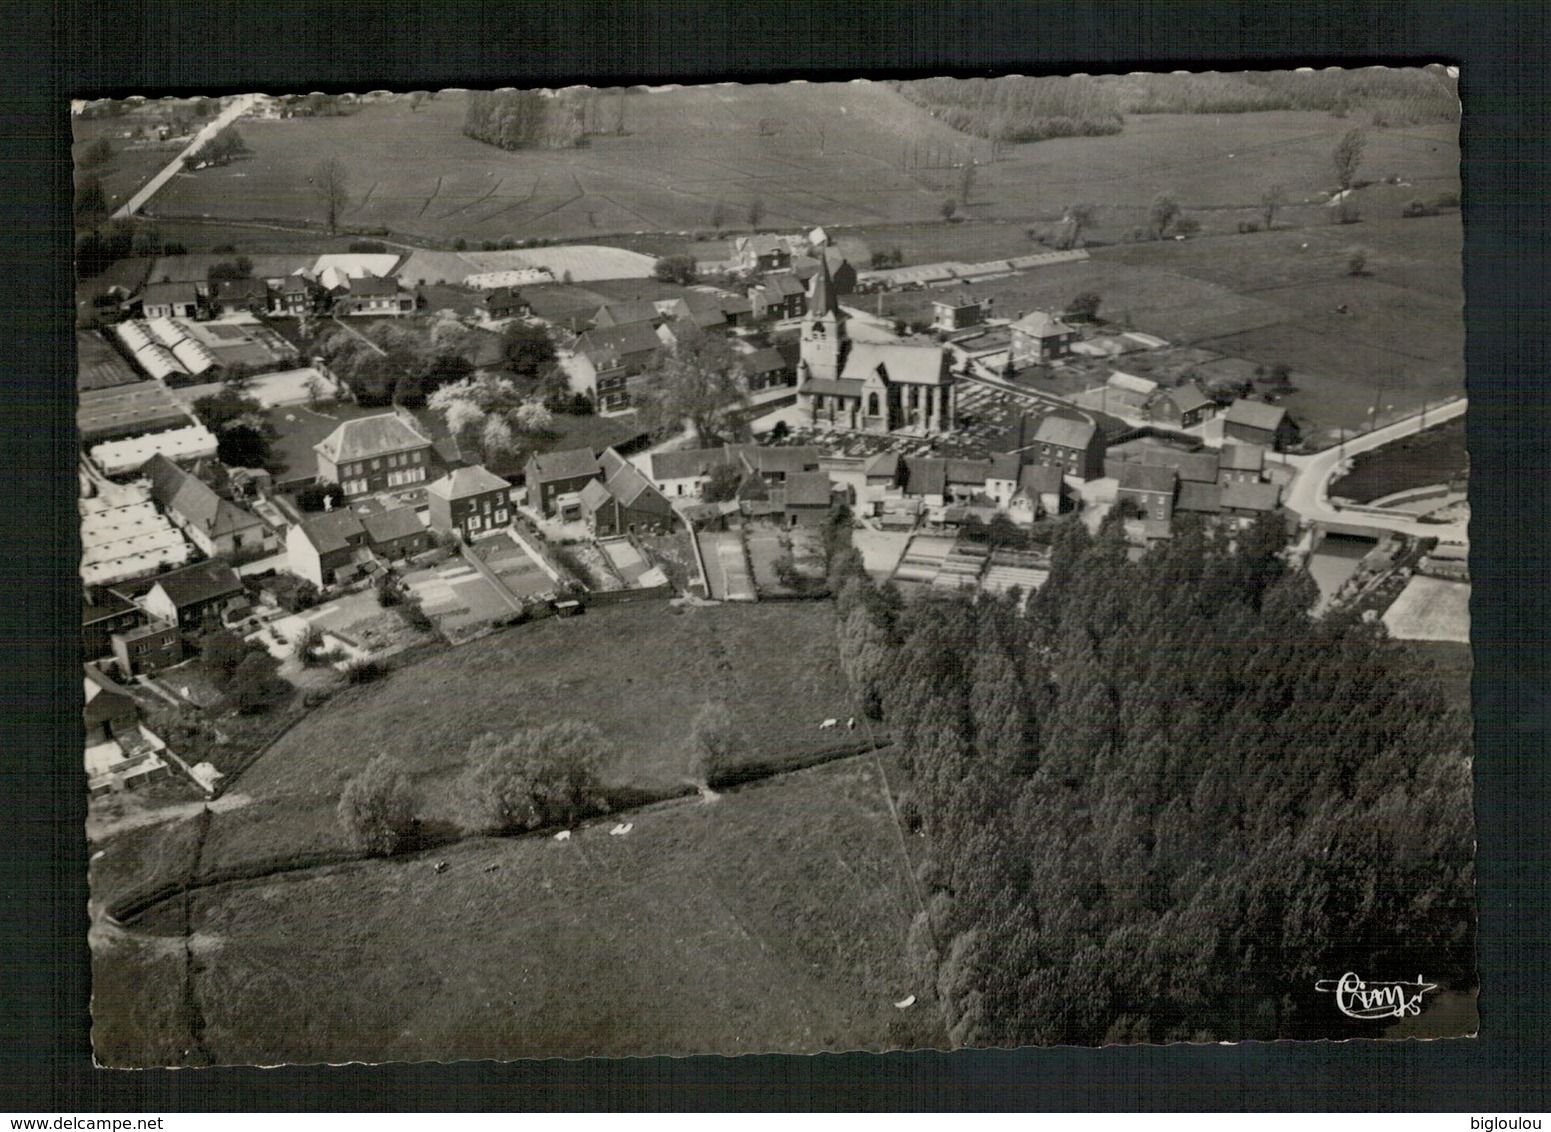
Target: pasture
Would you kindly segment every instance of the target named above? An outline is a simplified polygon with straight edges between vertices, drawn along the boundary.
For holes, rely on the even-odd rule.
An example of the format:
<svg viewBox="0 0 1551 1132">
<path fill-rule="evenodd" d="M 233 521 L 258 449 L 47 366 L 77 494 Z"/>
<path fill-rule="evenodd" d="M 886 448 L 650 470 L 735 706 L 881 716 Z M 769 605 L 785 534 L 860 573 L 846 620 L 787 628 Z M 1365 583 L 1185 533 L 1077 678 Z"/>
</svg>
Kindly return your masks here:
<svg viewBox="0 0 1551 1132">
<path fill-rule="evenodd" d="M 346 162 L 352 191 L 342 222 L 354 229 L 376 228 L 446 246 L 456 239 L 545 238 L 590 241 L 600 236 L 705 231 L 748 228 L 748 206 L 757 199 L 764 205 L 760 226 L 862 228 L 875 247 L 899 245 L 912 262 L 948 257 L 947 245 L 966 237 L 938 235 L 938 221 L 943 200 L 958 194 L 961 163 L 975 159 L 978 171 L 960 214 L 970 220 L 1053 220 L 1074 200 L 1088 200 L 1100 209 L 1090 235 L 1111 240 L 1145 223 L 1146 206 L 1156 192 L 1169 191 L 1211 231 L 1249 217 L 1269 179 L 1283 183 L 1290 199 L 1282 223 L 1310 223 L 1325 210 L 1311 201 L 1332 186 L 1329 150 L 1352 122 L 1323 113 L 1286 111 L 1216 116 L 1169 114 L 1131 116 L 1118 136 L 1056 139 L 1009 146 L 993 160 L 987 143 L 956 132 L 880 83 L 688 87 L 626 96 L 626 134 L 596 133 L 580 149 L 504 151 L 462 136 L 465 96 L 446 92 L 413 112 L 404 101 L 381 101 L 343 117 L 240 122 L 252 154 L 242 161 L 173 178 L 149 210 L 158 215 L 321 227 L 322 209 L 306 188 L 312 169 L 327 156 Z M 1364 175 L 1403 177 L 1414 196 L 1458 188 L 1455 127 L 1436 125 L 1370 130 Z M 1015 229 L 983 247 L 986 257 L 1026 250 L 1028 239 Z M 654 241 L 653 255 L 676 250 Z"/>
<path fill-rule="evenodd" d="M 1445 580 L 1417 575 L 1410 579 L 1405 588 L 1383 616 L 1383 622 L 1392 637 L 1399 640 L 1441 641 L 1469 644 L 1469 607 L 1471 588 L 1469 583 Z"/>
<path fill-rule="evenodd" d="M 214 819 L 202 858 L 207 869 L 306 852 L 335 852 L 345 847 L 333 810 L 345 782 L 378 753 L 384 753 L 414 779 L 422 795 L 420 814 L 434 828 L 455 827 L 464 807 L 457 787 L 469 741 L 484 734 L 580 717 L 595 722 L 617 754 L 604 768 L 605 787 L 619 800 L 658 796 L 682 790 L 693 771 L 689 739 L 692 717 L 708 699 L 733 705 L 743 734 L 742 764 L 795 765 L 857 746 L 858 736 L 843 729 L 820 732 L 817 721 L 851 714 L 847 685 L 838 665 L 830 605 L 712 607 L 677 611 L 660 602 L 647 601 L 592 608 L 584 617 L 543 621 L 482 639 L 401 669 L 379 683 L 343 692 L 299 723 L 229 786 L 254 799 L 251 805 Z"/>
<path fill-rule="evenodd" d="M 703 802 L 695 796 L 631 814 L 628 836 L 610 836 L 613 818 L 579 829 L 564 843 L 548 837 L 474 840 L 427 854 L 218 886 L 193 894 L 187 924 L 178 913 L 162 927 L 176 936 L 133 935 L 99 941 L 94 957 L 96 1054 L 108 1064 L 251 1063 L 836 1051 L 942 1046 L 941 1014 L 927 1001 L 901 1012 L 892 1003 L 921 990 L 907 974 L 903 948 L 915 901 L 876 763 L 865 755 L 774 779 Z M 187 1002 L 181 935 L 192 931 Z M 191 1003 L 198 1012 L 198 1042 L 190 1040 Z"/>
<path fill-rule="evenodd" d="M 1352 458 L 1352 469 L 1329 485 L 1329 495 L 1365 503 L 1410 489 L 1445 484 L 1468 470 L 1469 462 L 1464 418 L 1456 419 Z"/>
</svg>

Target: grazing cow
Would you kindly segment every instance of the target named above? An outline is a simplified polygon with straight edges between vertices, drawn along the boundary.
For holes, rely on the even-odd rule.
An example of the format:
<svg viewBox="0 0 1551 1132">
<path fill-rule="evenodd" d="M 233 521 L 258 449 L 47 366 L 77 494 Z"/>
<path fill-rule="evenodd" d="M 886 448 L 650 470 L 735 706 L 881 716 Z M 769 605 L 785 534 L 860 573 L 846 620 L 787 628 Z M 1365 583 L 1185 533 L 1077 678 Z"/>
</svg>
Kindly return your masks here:
<svg viewBox="0 0 1551 1132">
<path fill-rule="evenodd" d="M 848 731 L 855 731 L 855 719 L 853 717 L 847 719 L 846 727 Z"/>
<path fill-rule="evenodd" d="M 834 718 L 828 718 L 821 722 L 819 726 L 821 730 L 826 729 L 834 729 L 838 724 L 838 719 Z"/>
</svg>

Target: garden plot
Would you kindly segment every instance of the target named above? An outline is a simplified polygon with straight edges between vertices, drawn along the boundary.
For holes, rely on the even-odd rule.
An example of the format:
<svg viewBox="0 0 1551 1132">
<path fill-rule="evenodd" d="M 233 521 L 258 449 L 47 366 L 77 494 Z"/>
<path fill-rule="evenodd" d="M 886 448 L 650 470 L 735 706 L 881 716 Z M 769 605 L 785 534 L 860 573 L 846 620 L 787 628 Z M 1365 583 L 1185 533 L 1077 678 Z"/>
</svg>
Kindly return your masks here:
<svg viewBox="0 0 1551 1132">
<path fill-rule="evenodd" d="M 1416 575 L 1412 577 L 1405 588 L 1383 617 L 1383 621 L 1391 636 L 1401 640 L 1445 641 L 1469 644 L 1469 607 L 1471 592 L 1471 584 Z"/>
<path fill-rule="evenodd" d="M 746 565 L 742 536 L 739 531 L 723 532 L 702 531 L 698 536 L 702 556 L 704 561 L 711 598 L 716 600 L 739 601 L 756 601 L 755 585 Z"/>
<path fill-rule="evenodd" d="M 473 567 L 460 559 L 455 559 L 439 568 L 409 572 L 404 578 L 405 583 L 420 601 L 424 610 L 447 635 L 455 636 L 513 612 L 511 604 L 499 590 Z"/>
<path fill-rule="evenodd" d="M 529 553 L 505 532 L 498 532 L 474 542 L 471 549 L 517 598 L 525 600 L 555 593 L 557 585 L 551 577 Z"/>
<path fill-rule="evenodd" d="M 919 535 L 912 538 L 893 575 L 894 580 L 929 584 L 933 581 L 942 565 L 952 552 L 957 540 L 952 537 Z"/>
</svg>

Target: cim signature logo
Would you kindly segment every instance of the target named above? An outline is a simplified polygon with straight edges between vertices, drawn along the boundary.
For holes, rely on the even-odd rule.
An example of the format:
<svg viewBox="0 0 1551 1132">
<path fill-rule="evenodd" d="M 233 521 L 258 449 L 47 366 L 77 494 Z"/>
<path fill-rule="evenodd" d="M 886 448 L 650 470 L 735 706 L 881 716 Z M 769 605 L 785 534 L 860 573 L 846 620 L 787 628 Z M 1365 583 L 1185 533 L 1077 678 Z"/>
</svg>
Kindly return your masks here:
<svg viewBox="0 0 1551 1132">
<path fill-rule="evenodd" d="M 1366 1020 L 1403 1017 L 1421 1014 L 1423 998 L 1426 994 L 1437 989 L 1436 985 L 1426 983 L 1419 974 L 1416 981 L 1380 981 L 1366 982 L 1353 972 L 1347 972 L 1337 980 L 1320 980 L 1314 985 L 1317 991 L 1335 994 L 1337 1008 L 1348 1017 Z"/>
</svg>

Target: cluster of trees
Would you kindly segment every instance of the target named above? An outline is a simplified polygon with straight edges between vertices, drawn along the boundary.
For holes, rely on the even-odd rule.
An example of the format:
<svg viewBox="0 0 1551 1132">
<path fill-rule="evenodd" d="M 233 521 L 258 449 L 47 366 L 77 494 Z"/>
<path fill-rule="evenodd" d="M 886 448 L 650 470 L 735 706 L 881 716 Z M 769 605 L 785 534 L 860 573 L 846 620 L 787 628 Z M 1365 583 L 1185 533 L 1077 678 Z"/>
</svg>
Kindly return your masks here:
<svg viewBox="0 0 1551 1132">
<path fill-rule="evenodd" d="M 1181 113 L 1238 113 L 1283 110 L 1321 111 L 1341 116 L 1360 110 L 1370 111 L 1376 126 L 1459 120 L 1457 84 L 1441 66 L 1421 69 L 1375 68 L 1235 73 L 1148 74 L 1128 76 L 1125 90 L 1117 90 L 1118 112 L 1130 114 Z"/>
<path fill-rule="evenodd" d="M 903 814 L 925 832 L 933 854 L 920 871 L 930 896 L 907 941 L 921 996 L 940 998 L 956 1045 L 1337 1037 L 1346 1024 L 1314 983 L 1344 972 L 1424 971 L 1431 982 L 1467 988 L 1474 980 L 1473 837 L 1467 712 L 1448 703 L 1422 661 L 1354 616 L 1309 617 L 1318 592 L 1306 574 L 1285 564 L 1282 519 L 1272 515 L 1233 537 L 1181 516 L 1172 542 L 1131 564 L 1118 521 L 1091 537 L 1079 521 L 1059 525 L 1049 579 L 1021 614 L 1017 597 L 924 599 L 905 606 L 843 555 L 837 606 L 840 659 L 864 710 L 888 721 L 911 777 Z"/>
<path fill-rule="evenodd" d="M 687 286 L 697 282 L 697 270 L 695 257 L 685 254 L 675 254 L 661 257 L 654 266 L 654 277 L 659 281 Z"/>
<path fill-rule="evenodd" d="M 1037 141 L 1055 137 L 1096 136 L 1120 133 L 1124 124 L 1114 92 L 1086 77 L 1008 77 L 967 79 L 935 78 L 901 82 L 895 86 L 906 98 L 928 109 L 934 116 L 955 130 L 997 143 Z"/>
<path fill-rule="evenodd" d="M 463 129 L 465 136 L 509 150 L 533 148 L 569 148 L 580 144 L 586 133 L 586 104 L 570 98 L 550 98 L 531 91 L 499 91 L 495 92 L 474 92 L 469 96 Z"/>
<path fill-rule="evenodd" d="M 471 826 L 479 832 L 518 832 L 549 825 L 566 824 L 609 809 L 600 778 L 601 768 L 611 756 L 610 746 L 595 724 L 570 720 L 551 724 L 518 729 L 509 736 L 487 734 L 471 741 L 463 786 Z"/>
<path fill-rule="evenodd" d="M 258 401 L 230 385 L 219 393 L 197 399 L 192 406 L 195 415 L 218 439 L 218 459 L 227 465 L 263 469 L 269 462 L 271 445 L 276 433 L 263 414 L 263 407 Z"/>
<path fill-rule="evenodd" d="M 115 155 L 115 149 L 110 139 L 106 137 L 99 137 L 86 146 L 77 160 L 78 168 L 92 168 L 107 164 Z"/>
<path fill-rule="evenodd" d="M 212 679 L 231 704 L 244 714 L 254 714 L 287 701 L 294 690 L 291 684 L 277 675 L 281 663 L 261 645 L 241 638 L 231 631 L 222 629 L 205 637 L 201 646 L 202 661 Z"/>
<path fill-rule="evenodd" d="M 535 439 L 549 436 L 554 416 L 538 398 L 521 398 L 511 380 L 487 374 L 478 374 L 440 387 L 425 401 L 428 407 L 442 416 L 450 433 L 464 446 L 478 453 L 484 463 L 491 464 L 513 456 L 518 450 L 520 436 Z"/>
<path fill-rule="evenodd" d="M 244 140 L 235 127 L 226 127 L 184 159 L 185 168 L 193 168 L 205 165 L 225 165 L 235 158 L 249 151 Z"/>
<path fill-rule="evenodd" d="M 337 806 L 337 817 L 344 832 L 360 849 L 374 856 L 388 856 L 398 850 L 414 833 L 416 800 L 412 785 L 386 755 L 378 755 L 357 775 L 346 784 Z"/>
<path fill-rule="evenodd" d="M 748 396 L 742 364 L 726 339 L 695 327 L 676 332 L 676 345 L 658 352 L 643 383 L 640 402 L 641 421 L 653 432 L 686 423 L 695 431 L 698 446 L 709 447 L 740 436 L 746 428 L 732 411 L 746 405 Z"/>
</svg>

